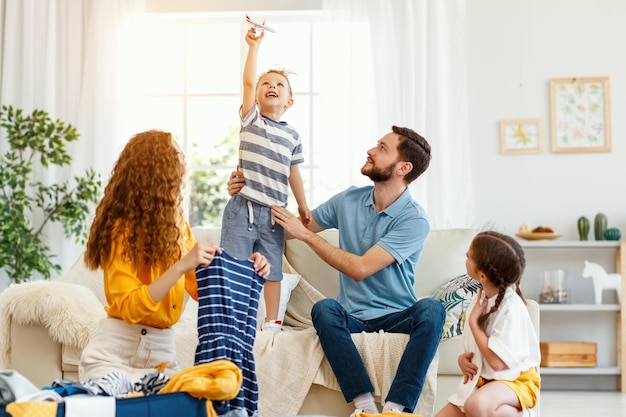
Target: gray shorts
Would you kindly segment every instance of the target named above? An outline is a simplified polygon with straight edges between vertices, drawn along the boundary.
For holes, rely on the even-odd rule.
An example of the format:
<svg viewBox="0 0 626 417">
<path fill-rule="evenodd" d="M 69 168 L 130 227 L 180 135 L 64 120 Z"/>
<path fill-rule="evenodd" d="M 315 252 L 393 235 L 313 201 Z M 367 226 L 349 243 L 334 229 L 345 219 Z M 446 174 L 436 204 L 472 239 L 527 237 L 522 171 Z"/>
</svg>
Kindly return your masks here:
<svg viewBox="0 0 626 417">
<path fill-rule="evenodd" d="M 282 281 L 282 265 L 285 237 L 284 229 L 277 224 L 272 224 L 270 207 L 250 201 L 239 195 L 234 195 L 228 202 L 223 212 L 220 245 L 228 254 L 238 259 L 248 259 L 254 252 L 258 252 L 266 257 L 271 266 L 271 271 L 267 279 L 271 281 Z"/>
</svg>

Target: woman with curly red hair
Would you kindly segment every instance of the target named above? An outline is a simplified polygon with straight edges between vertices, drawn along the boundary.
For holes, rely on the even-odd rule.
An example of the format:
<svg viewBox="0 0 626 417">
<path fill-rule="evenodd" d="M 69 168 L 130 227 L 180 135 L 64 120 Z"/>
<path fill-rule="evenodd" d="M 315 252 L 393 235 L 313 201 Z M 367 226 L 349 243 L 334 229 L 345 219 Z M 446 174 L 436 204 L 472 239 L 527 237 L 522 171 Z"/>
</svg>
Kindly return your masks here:
<svg viewBox="0 0 626 417">
<path fill-rule="evenodd" d="M 104 290 L 107 302 L 106 311 L 107 315 L 83 351 L 79 367 L 79 378 L 83 380 L 100 378 L 114 371 L 119 371 L 136 380 L 164 366 L 166 376 L 177 372 L 174 325 L 183 313 L 185 291 L 197 301 L 198 293 L 195 270 L 198 265 L 207 266 L 221 250 L 216 244 L 195 241 L 183 212 L 183 193 L 186 171 L 185 156 L 171 133 L 151 129 L 133 136 L 119 156 L 96 212 L 89 236 L 84 257 L 86 265 L 93 270 L 102 268 L 104 275 Z M 251 258 L 254 262 L 254 269 L 264 278 L 269 272 L 270 266 L 262 255 L 255 253 Z"/>
</svg>

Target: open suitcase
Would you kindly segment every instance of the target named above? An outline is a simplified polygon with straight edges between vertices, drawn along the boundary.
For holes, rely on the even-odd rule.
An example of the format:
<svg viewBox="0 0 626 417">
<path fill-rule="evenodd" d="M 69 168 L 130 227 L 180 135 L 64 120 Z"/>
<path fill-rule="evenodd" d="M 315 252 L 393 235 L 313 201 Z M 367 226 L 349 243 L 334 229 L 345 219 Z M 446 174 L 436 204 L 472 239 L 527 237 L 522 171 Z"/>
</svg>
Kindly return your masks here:
<svg viewBox="0 0 626 417">
<path fill-rule="evenodd" d="M 206 400 L 197 399 L 184 392 L 171 393 L 123 399 L 116 400 L 116 410 L 115 417 L 170 417 L 174 416 L 197 417 L 207 417 Z M 65 404 L 61 402 L 58 405 L 56 417 L 65 417 Z M 5 411 L 6 403 L 0 406 L 0 417 L 15 417 Z"/>
</svg>

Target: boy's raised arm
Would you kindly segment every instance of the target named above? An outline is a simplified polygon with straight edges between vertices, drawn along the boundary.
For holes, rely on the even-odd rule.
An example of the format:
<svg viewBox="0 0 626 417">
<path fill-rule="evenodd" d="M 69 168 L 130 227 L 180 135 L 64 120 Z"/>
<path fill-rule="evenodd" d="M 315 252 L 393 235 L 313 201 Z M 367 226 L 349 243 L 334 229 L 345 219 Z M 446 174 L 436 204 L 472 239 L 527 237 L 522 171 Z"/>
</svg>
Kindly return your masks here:
<svg viewBox="0 0 626 417">
<path fill-rule="evenodd" d="M 250 28 L 246 34 L 245 40 L 249 47 L 247 56 L 243 72 L 243 87 L 242 112 L 241 117 L 245 116 L 255 104 L 256 96 L 256 74 L 258 50 L 265 34 L 262 30 L 258 36 L 254 29 Z"/>
</svg>

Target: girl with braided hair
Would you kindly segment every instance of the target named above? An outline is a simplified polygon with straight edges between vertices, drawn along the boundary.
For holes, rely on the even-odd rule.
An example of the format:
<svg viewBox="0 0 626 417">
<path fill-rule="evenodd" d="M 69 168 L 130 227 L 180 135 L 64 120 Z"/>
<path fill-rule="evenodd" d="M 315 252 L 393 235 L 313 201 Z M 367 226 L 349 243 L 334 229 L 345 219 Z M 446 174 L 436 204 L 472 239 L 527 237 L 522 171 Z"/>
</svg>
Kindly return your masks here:
<svg viewBox="0 0 626 417">
<path fill-rule="evenodd" d="M 469 276 L 482 284 L 482 289 L 475 296 L 466 312 L 463 334 L 464 353 L 459 356 L 458 363 L 464 378 L 458 385 L 457 392 L 448 399 L 448 403 L 438 413 L 435 417 L 454 417 L 501 416 L 506 417 L 535 416 L 534 408 L 537 402 L 540 388 L 540 377 L 538 371 L 541 357 L 537 335 L 525 305 L 526 301 L 520 289 L 520 283 L 525 264 L 524 252 L 519 243 L 511 237 L 494 231 L 487 231 L 476 234 L 467 252 L 466 268 Z"/>
</svg>

